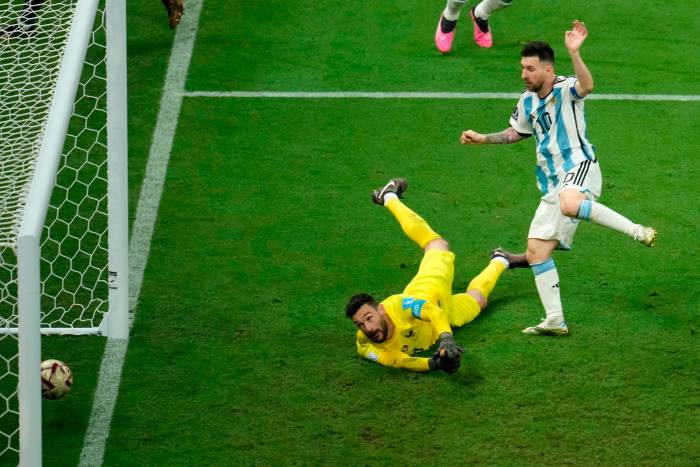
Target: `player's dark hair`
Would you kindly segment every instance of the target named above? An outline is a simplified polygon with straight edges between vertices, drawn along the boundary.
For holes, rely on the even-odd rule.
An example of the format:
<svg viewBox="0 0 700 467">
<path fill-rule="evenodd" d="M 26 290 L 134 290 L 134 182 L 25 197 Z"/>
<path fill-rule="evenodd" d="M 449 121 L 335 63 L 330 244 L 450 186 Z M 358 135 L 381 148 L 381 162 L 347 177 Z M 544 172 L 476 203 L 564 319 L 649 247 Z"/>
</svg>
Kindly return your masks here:
<svg viewBox="0 0 700 467">
<path fill-rule="evenodd" d="M 537 56 L 541 61 L 545 61 L 553 64 L 555 60 L 554 53 L 553 49 L 546 42 L 540 41 L 532 41 L 524 46 L 521 52 L 521 57 L 530 57 Z"/>
<path fill-rule="evenodd" d="M 351 318 L 363 305 L 368 304 L 374 307 L 378 305 L 375 299 L 370 295 L 365 293 L 361 293 L 351 297 L 345 309 L 347 318 Z"/>
</svg>

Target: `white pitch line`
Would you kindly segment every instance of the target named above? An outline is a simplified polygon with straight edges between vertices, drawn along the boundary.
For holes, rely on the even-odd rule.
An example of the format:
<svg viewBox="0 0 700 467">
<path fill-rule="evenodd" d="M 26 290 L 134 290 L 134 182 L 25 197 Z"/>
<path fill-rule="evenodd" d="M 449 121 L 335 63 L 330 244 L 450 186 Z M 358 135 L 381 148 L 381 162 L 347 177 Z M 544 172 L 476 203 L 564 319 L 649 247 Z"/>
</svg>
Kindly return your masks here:
<svg viewBox="0 0 700 467">
<path fill-rule="evenodd" d="M 183 96 L 190 97 L 233 98 L 281 98 L 304 99 L 466 99 L 499 99 L 518 100 L 520 93 L 493 92 L 466 93 L 454 92 L 284 92 L 262 91 L 186 91 Z M 674 95 L 652 94 L 591 94 L 586 99 L 609 101 L 679 101 L 683 102 L 700 101 L 700 95 Z"/>
<path fill-rule="evenodd" d="M 133 313 L 138 301 L 162 192 L 183 98 L 183 92 L 195 41 L 201 8 L 204 0 L 188 0 L 186 12 L 178 28 L 174 39 L 158 116 L 136 214 L 132 229 L 129 250 L 129 309 Z M 128 339 L 107 339 L 89 422 L 80 459 L 80 466 L 102 466 L 106 442 L 118 393 L 123 365 L 128 345 Z"/>
</svg>

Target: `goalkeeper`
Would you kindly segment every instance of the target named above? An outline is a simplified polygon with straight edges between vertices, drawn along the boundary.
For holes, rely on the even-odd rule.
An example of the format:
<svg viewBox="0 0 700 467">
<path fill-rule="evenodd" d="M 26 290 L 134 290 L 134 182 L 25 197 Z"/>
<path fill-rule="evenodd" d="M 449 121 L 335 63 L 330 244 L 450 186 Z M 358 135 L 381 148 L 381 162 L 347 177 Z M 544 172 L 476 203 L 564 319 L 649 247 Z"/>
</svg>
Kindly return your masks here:
<svg viewBox="0 0 700 467">
<path fill-rule="evenodd" d="M 487 304 L 487 298 L 504 270 L 509 267 L 519 267 L 525 261 L 523 256 L 516 256 L 499 249 L 493 251 L 491 263 L 468 285 L 466 293 L 452 294 L 455 255 L 449 249 L 448 242 L 430 228 L 427 222 L 403 204 L 399 199 L 408 187 L 405 179 L 392 179 L 383 187 L 372 193 L 373 202 L 388 208 L 398 221 L 406 235 L 425 251 L 417 274 L 400 294 L 390 296 L 380 303 L 368 294 L 359 294 L 352 297 L 346 307 L 346 314 L 358 329 L 356 339 L 358 353 L 363 357 L 387 366 L 422 372 L 433 370 L 440 370 L 450 373 L 456 372 L 460 366 L 463 349 L 453 338 L 452 326 L 459 327 L 473 320 Z M 429 348 L 439 340 L 439 348 L 431 358 L 416 357 L 412 356 Z"/>
</svg>

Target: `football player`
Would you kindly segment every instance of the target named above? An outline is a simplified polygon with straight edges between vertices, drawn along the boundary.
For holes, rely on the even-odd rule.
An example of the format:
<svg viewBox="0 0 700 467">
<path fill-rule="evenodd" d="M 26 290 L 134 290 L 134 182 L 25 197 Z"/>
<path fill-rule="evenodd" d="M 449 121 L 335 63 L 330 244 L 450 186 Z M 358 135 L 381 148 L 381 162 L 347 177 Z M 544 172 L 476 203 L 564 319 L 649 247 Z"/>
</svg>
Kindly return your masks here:
<svg viewBox="0 0 700 467">
<path fill-rule="evenodd" d="M 351 319 L 357 328 L 356 341 L 358 353 L 363 357 L 387 366 L 422 372 L 436 370 L 454 373 L 460 367 L 463 348 L 454 340 L 452 328 L 461 326 L 473 320 L 486 306 L 488 297 L 504 269 L 525 263 L 524 257 L 515 257 L 499 249 L 493 251 L 491 263 L 469 284 L 465 293 L 452 294 L 455 256 L 447 242 L 428 225 L 426 221 L 410 209 L 399 199 L 407 189 L 407 182 L 403 179 L 392 179 L 383 187 L 373 192 L 372 197 L 374 203 L 384 206 L 394 215 L 406 235 L 423 249 L 424 254 L 417 274 L 400 294 L 393 295 L 379 302 L 367 294 L 359 294 L 352 297 L 346 307 L 346 316 Z M 439 348 L 431 358 L 413 356 L 418 353 L 429 349 L 438 340 Z"/>
<path fill-rule="evenodd" d="M 656 229 L 637 224 L 597 201 L 601 194 L 602 182 L 601 170 L 592 144 L 588 141 L 583 99 L 593 90 L 593 78 L 578 51 L 589 34 L 584 24 L 577 20 L 565 34 L 565 43 L 576 75 L 571 77 L 557 76 L 554 70 L 554 52 L 548 44 L 539 41 L 528 43 L 521 52 L 522 77 L 527 88 L 522 94 L 510 119 L 510 127 L 498 133 L 482 134 L 470 129 L 461 133 L 461 144 L 505 144 L 517 142 L 531 136 L 535 136 L 536 152 L 536 181 L 541 194 L 541 200 L 533 218 L 528 235 L 526 258 L 534 274 L 535 282 L 546 316 L 541 324 L 523 329 L 525 334 L 563 336 L 570 334 L 565 321 L 560 296 L 559 276 L 552 255 L 555 248 L 569 250 L 580 220 L 590 221 L 622 233 L 650 247 L 656 243 Z"/>
<path fill-rule="evenodd" d="M 470 10 L 470 14 L 473 25 L 473 34 L 474 40 L 479 47 L 486 48 L 492 47 L 493 41 L 491 30 L 489 26 L 488 20 L 491 14 L 508 6 L 512 3 L 512 0 L 484 0 Z M 468 2 L 468 0 L 447 0 L 446 6 L 439 20 L 435 36 L 435 42 L 436 46 L 441 53 L 446 54 L 451 50 L 458 18 L 462 9 Z"/>
</svg>

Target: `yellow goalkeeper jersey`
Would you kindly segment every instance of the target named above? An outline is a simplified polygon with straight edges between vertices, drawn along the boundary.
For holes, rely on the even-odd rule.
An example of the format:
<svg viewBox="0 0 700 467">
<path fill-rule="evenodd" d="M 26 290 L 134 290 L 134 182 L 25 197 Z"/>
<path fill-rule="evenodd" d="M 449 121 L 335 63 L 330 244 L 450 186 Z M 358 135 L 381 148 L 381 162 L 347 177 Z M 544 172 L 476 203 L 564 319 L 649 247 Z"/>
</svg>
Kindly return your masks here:
<svg viewBox="0 0 700 467">
<path fill-rule="evenodd" d="M 394 326 L 394 333 L 390 338 L 381 343 L 375 343 L 365 335 L 362 331 L 358 330 L 356 340 L 358 352 L 362 357 L 375 361 L 383 365 L 417 371 L 429 371 L 428 358 L 412 357 L 414 354 L 430 348 L 437 340 L 440 334 L 444 332 L 452 332 L 449 322 L 442 309 L 432 302 L 402 294 L 392 296 L 381 302 Z"/>
</svg>

